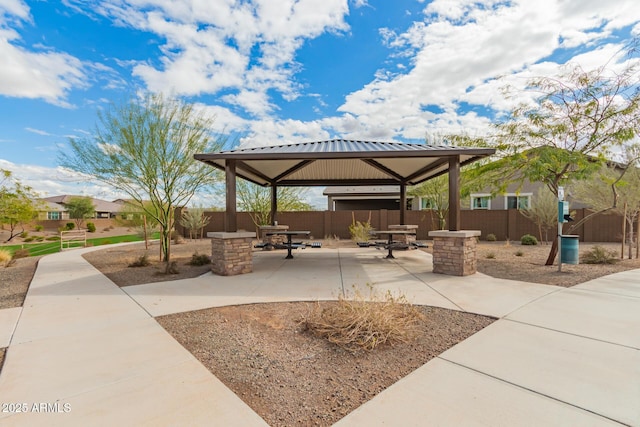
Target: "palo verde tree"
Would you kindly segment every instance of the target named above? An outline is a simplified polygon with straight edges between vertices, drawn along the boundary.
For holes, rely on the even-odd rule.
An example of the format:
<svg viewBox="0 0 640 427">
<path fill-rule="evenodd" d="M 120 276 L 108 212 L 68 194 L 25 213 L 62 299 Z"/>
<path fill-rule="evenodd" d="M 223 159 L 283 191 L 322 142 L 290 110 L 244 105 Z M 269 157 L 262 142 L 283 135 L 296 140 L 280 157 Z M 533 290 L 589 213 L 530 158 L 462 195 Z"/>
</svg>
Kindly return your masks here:
<svg viewBox="0 0 640 427">
<path fill-rule="evenodd" d="M 135 204 L 159 224 L 161 231 L 161 250 L 168 272 L 170 265 L 170 252 L 171 232 L 174 225 L 174 211 L 176 207 L 186 205 L 196 192 L 212 184 L 217 176 L 210 167 L 194 159 L 193 154 L 218 150 L 222 144 L 211 135 L 212 119 L 198 110 L 191 104 L 172 98 L 167 98 L 160 94 L 147 94 L 141 99 L 133 99 L 119 105 L 112 105 L 107 111 L 98 114 L 98 123 L 90 138 L 77 139 L 71 138 L 69 142 L 71 150 L 60 154 L 60 162 L 62 166 L 87 175 L 129 195 Z"/>
<path fill-rule="evenodd" d="M 269 224 L 271 207 L 271 189 L 266 187 L 262 187 L 240 178 L 237 182 L 237 198 L 238 210 L 248 212 L 250 215 L 256 227 Z M 279 212 L 288 211 L 304 211 L 313 210 L 311 206 L 302 200 L 307 190 L 301 187 L 278 187 L 277 200 L 277 208 Z"/>
<path fill-rule="evenodd" d="M 432 225 L 437 229 L 446 230 L 449 207 L 448 175 L 441 175 L 409 188 L 407 194 L 411 196 L 419 196 L 426 200 L 426 208 L 432 210 L 438 223 Z M 485 188 L 490 188 L 494 191 L 499 191 L 499 184 L 504 181 L 495 177 L 500 173 L 495 171 L 494 158 L 485 158 L 466 166 L 461 169 L 460 180 L 460 196 L 463 201 L 474 191 Z M 434 135 L 428 134 L 426 138 L 427 145 L 452 145 L 460 147 L 489 147 L 489 143 L 483 138 L 464 135 Z"/>
<path fill-rule="evenodd" d="M 572 197 L 590 206 L 595 210 L 622 216 L 626 224 L 626 236 L 623 236 L 623 249 L 625 238 L 628 243 L 628 257 L 632 259 L 632 244 L 634 240 L 634 229 L 640 214 L 640 169 L 638 169 L 638 161 L 640 150 L 636 147 L 626 152 L 626 164 L 612 163 L 603 166 L 593 179 L 576 183 L 570 187 Z"/>
<path fill-rule="evenodd" d="M 524 103 L 512 110 L 508 120 L 498 125 L 498 138 L 504 147 L 508 147 L 513 153 L 501 163 L 507 171 L 503 175 L 533 182 L 543 182 L 557 198 L 559 187 L 573 182 L 590 178 L 598 171 L 612 148 L 623 145 L 637 136 L 639 129 L 640 92 L 638 91 L 639 75 L 637 67 L 630 65 L 621 70 L 614 70 L 604 67 L 587 71 L 578 66 L 567 67 L 559 77 L 542 77 L 531 80 L 525 90 L 534 97 L 534 102 Z M 552 264 L 557 253 L 557 238 L 553 243 L 546 265 Z M 585 220 L 571 226 L 570 233 Z"/>
<path fill-rule="evenodd" d="M 10 235 L 7 241 L 9 241 L 24 231 L 24 224 L 36 219 L 37 215 L 38 204 L 35 200 L 36 196 L 32 191 L 30 187 L 22 185 L 19 180 L 13 178 L 10 171 L 0 169 L 0 226 L 8 225 Z"/>
<path fill-rule="evenodd" d="M 95 213 L 95 208 L 92 199 L 88 197 L 73 197 L 64 205 L 69 214 L 69 217 L 75 221 L 76 228 L 80 229 L 85 219 L 92 218 Z"/>
</svg>

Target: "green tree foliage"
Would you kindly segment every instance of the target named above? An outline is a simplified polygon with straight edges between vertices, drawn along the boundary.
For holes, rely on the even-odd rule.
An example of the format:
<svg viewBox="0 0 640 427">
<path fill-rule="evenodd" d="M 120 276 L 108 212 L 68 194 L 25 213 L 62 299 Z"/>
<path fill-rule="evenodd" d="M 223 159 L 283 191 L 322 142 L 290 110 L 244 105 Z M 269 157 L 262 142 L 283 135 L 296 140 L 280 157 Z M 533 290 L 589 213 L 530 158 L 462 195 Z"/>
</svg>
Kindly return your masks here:
<svg viewBox="0 0 640 427">
<path fill-rule="evenodd" d="M 248 212 L 256 226 L 266 225 L 270 223 L 271 199 L 271 189 L 266 187 L 262 187 L 242 179 L 237 179 L 237 199 L 238 210 Z M 303 198 L 308 190 L 300 187 L 279 187 L 277 191 L 277 209 L 279 212 L 292 211 L 308 211 L 313 209 L 308 203 L 304 202 Z"/>
<path fill-rule="evenodd" d="M 632 259 L 632 244 L 634 240 L 634 228 L 640 214 L 640 171 L 637 167 L 635 157 L 629 159 L 630 163 L 629 167 L 621 167 L 617 165 L 604 165 L 592 180 L 575 183 L 571 188 L 571 194 L 576 199 L 596 210 L 605 211 L 622 216 L 626 222 L 626 236 L 622 239 L 628 242 L 628 257 Z"/>
<path fill-rule="evenodd" d="M 208 225 L 210 221 L 209 217 L 205 216 L 204 212 L 204 208 L 190 208 L 183 211 L 180 220 L 180 224 L 184 227 L 189 230 L 190 238 L 202 238 L 204 228 Z"/>
<path fill-rule="evenodd" d="M 539 238 L 541 242 L 549 242 L 549 230 L 553 230 L 558 225 L 558 198 L 547 188 L 542 186 L 538 191 L 535 197 L 533 205 L 527 209 L 518 210 L 520 213 L 530 220 L 535 223 L 538 228 Z"/>
<path fill-rule="evenodd" d="M 36 196 L 32 191 L 30 187 L 22 185 L 18 180 L 13 179 L 10 171 L 0 169 L 0 225 L 7 225 L 9 229 L 10 235 L 7 241 L 11 240 L 16 236 L 24 232 L 24 225 L 37 217 L 38 204 L 34 201 Z"/>
<path fill-rule="evenodd" d="M 142 99 L 133 99 L 120 105 L 113 105 L 106 111 L 98 115 L 98 122 L 91 138 L 69 140 L 71 150 L 60 154 L 61 165 L 89 176 L 129 195 L 137 205 L 161 226 L 161 249 L 166 266 L 170 266 L 170 251 L 171 233 L 175 219 L 173 214 L 175 207 L 187 204 L 196 192 L 214 183 L 218 175 L 209 166 L 194 160 L 193 154 L 215 151 L 221 148 L 221 143 L 211 136 L 212 120 L 192 105 L 176 99 L 168 99 L 159 94 L 148 94 Z"/>
<path fill-rule="evenodd" d="M 72 197 L 65 205 L 65 207 L 69 213 L 69 217 L 75 221 L 76 228 L 81 229 L 84 221 L 86 219 L 93 217 L 95 213 L 95 208 L 92 199 L 88 197 Z"/>
<path fill-rule="evenodd" d="M 620 71 L 614 71 L 604 66 L 588 72 L 577 66 L 571 66 L 557 77 L 543 77 L 530 80 L 526 93 L 533 97 L 533 101 L 521 104 L 512 111 L 507 121 L 498 125 L 498 139 L 502 147 L 511 153 L 498 164 L 503 170 L 503 180 L 516 179 L 521 181 L 542 182 L 557 196 L 559 187 L 592 177 L 601 167 L 612 148 L 621 146 L 635 138 L 640 130 L 640 93 L 638 89 L 639 74 L 636 66 L 630 66 Z M 555 239 L 547 261 L 548 265 L 552 264 L 557 252 L 557 239 Z M 569 234 L 590 217 L 573 224 L 568 231 Z"/>
<path fill-rule="evenodd" d="M 448 175 L 441 175 L 408 189 L 407 194 L 414 197 L 418 196 L 427 200 L 427 209 L 432 209 L 439 224 L 433 224 L 434 229 L 446 229 L 449 207 Z M 496 184 L 504 181 L 493 177 L 499 172 L 492 171 L 493 158 L 486 158 L 461 168 L 460 180 L 460 193 L 461 201 L 469 197 L 472 192 L 482 188 L 493 187 L 498 190 Z M 476 138 L 465 135 L 446 135 L 428 134 L 425 141 L 429 145 L 440 145 L 464 147 L 489 147 L 489 143 L 484 138 Z"/>
<path fill-rule="evenodd" d="M 634 138 L 638 133 L 640 125 L 639 119 L 640 93 L 637 89 L 639 75 L 635 67 L 629 67 L 621 72 L 616 73 L 603 67 L 588 72 L 577 66 L 573 66 L 556 78 L 546 77 L 534 79 L 529 82 L 527 91 L 536 98 L 534 102 L 522 104 L 513 110 L 508 120 L 498 126 L 498 136 L 513 154 L 508 160 L 508 164 L 520 179 L 532 182 L 542 182 L 557 196 L 559 186 L 591 177 L 601 166 L 613 147 L 620 146 Z"/>
</svg>

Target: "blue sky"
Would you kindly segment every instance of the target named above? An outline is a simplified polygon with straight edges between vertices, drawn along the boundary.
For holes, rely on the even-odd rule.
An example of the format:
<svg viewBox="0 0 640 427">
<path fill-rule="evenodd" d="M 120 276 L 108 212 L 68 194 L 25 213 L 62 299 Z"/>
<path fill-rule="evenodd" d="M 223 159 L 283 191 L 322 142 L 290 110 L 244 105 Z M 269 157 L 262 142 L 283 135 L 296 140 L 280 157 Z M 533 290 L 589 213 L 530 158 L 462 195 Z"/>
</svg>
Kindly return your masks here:
<svg viewBox="0 0 640 427">
<path fill-rule="evenodd" d="M 44 1 L 0 0 L 0 145 L 0 168 L 12 170 L 17 177 L 43 195 L 81 193 L 107 199 L 118 196 L 107 186 L 82 179 L 57 167 L 57 151 L 65 149 L 69 137 L 90 136 L 99 110 L 140 90 L 162 91 L 183 97 L 216 117 L 214 132 L 231 131 L 244 146 L 271 145 L 341 137 L 376 140 L 423 141 L 426 136 L 462 131 L 476 136 L 486 132 L 492 120 L 508 111 L 518 99 L 506 101 L 499 89 L 507 84 L 522 88 L 529 77 L 556 74 L 560 66 L 571 61 L 592 69 L 608 61 L 621 62 L 620 49 L 640 32 L 640 8 L 635 0 L 521 0 L 436 0 L 432 1 L 386 0 L 78 0 Z"/>
</svg>

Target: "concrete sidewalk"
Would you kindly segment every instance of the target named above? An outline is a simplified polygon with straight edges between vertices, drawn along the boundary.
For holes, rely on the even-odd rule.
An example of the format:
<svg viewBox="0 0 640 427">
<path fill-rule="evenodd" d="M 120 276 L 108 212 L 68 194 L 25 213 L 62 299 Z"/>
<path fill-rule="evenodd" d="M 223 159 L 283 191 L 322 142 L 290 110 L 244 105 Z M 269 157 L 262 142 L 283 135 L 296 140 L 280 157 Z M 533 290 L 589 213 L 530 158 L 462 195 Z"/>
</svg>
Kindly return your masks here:
<svg viewBox="0 0 640 427">
<path fill-rule="evenodd" d="M 463 278 L 433 275 L 430 255 L 420 251 L 396 252 L 397 260 L 383 260 L 384 253 L 371 249 L 308 249 L 296 252 L 294 260 L 284 260 L 281 252 L 256 252 L 253 274 L 229 277 L 207 275 L 194 279 L 118 288 L 80 257 L 87 249 L 46 256 L 40 262 L 23 309 L 0 315 L 0 338 L 10 342 L 0 380 L 1 403 L 27 403 L 27 413 L 0 412 L 0 425 L 265 425 L 264 421 L 220 382 L 156 323 L 153 316 L 216 306 L 258 302 L 335 299 L 341 292 L 359 290 L 367 296 L 369 290 L 401 292 L 413 302 L 499 317 L 498 321 L 423 366 L 341 420 L 337 425 L 348 426 L 373 425 L 492 425 L 640 425 L 640 270 L 616 274 L 567 289 L 550 286 L 496 279 L 480 274 Z M 40 403 L 49 404 L 47 413 L 34 413 Z"/>
</svg>

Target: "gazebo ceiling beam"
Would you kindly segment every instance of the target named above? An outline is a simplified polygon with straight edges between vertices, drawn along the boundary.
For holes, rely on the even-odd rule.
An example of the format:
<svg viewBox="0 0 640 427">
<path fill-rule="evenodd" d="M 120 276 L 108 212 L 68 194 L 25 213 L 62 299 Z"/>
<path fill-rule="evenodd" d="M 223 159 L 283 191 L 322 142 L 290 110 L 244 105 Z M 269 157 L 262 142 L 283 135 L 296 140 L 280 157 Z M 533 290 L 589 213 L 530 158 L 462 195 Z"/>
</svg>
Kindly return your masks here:
<svg viewBox="0 0 640 427">
<path fill-rule="evenodd" d="M 279 181 L 293 173 L 305 167 L 314 162 L 316 161 L 314 160 L 304 160 L 292 167 L 282 173 L 274 178 L 273 181 L 277 183 Z"/>
<path fill-rule="evenodd" d="M 236 167 L 239 171 L 243 171 L 256 176 L 267 182 L 273 184 L 273 179 L 265 175 L 261 172 L 250 166 L 244 162 L 242 161 L 237 161 L 237 165 Z"/>
<path fill-rule="evenodd" d="M 340 186 L 363 185 L 400 185 L 397 180 L 389 178 L 390 179 L 350 179 L 346 180 L 342 179 L 322 179 L 288 180 L 282 180 L 277 183 L 278 186 Z"/>
<path fill-rule="evenodd" d="M 415 179 L 433 170 L 435 170 L 444 165 L 448 165 L 448 158 L 442 158 L 426 166 L 415 172 L 407 177 L 407 182 L 411 182 Z M 444 169 L 443 173 L 446 173 L 448 169 Z"/>
<path fill-rule="evenodd" d="M 398 182 L 404 182 L 406 178 L 376 161 L 372 159 L 362 159 L 363 162 L 388 175 L 395 178 Z"/>
</svg>

